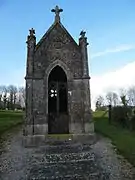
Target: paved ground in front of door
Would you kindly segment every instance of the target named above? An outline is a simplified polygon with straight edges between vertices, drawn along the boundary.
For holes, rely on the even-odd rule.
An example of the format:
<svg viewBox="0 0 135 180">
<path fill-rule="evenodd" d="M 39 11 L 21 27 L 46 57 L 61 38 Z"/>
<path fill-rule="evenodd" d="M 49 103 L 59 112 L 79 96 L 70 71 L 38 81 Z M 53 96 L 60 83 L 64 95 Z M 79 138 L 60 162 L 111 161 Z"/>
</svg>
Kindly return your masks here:
<svg viewBox="0 0 135 180">
<path fill-rule="evenodd" d="M 56 146 L 49 146 L 47 145 L 43 147 L 27 149 L 22 147 L 21 139 L 21 135 L 22 131 L 19 130 L 17 133 L 9 134 L 8 138 L 0 148 L 0 180 L 45 180 L 57 179 L 61 180 L 66 179 L 75 180 L 73 179 L 82 180 L 133 180 L 135 179 L 135 175 L 134 177 L 135 170 L 130 163 L 129 163 L 121 156 L 117 154 L 115 149 L 112 145 L 110 140 L 102 137 L 100 137 L 98 141 L 93 145 L 88 145 L 76 144 L 72 145 L 68 144 L 59 146 L 55 145 Z"/>
</svg>

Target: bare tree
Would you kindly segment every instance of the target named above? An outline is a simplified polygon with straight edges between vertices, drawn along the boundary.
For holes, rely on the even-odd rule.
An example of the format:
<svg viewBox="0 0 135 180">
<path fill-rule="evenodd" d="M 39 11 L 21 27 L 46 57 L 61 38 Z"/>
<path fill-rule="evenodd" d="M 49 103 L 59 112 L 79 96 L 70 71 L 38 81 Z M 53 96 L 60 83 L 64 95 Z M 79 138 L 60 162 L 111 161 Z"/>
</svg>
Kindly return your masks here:
<svg viewBox="0 0 135 180">
<path fill-rule="evenodd" d="M 26 88 L 22 87 L 17 88 L 16 86 L 12 85 L 7 86 L 1 85 L 0 88 L 0 109 L 3 108 L 1 109 L 6 109 L 6 108 L 10 109 L 21 108 L 22 106 L 22 109 L 25 105 L 25 89 Z"/>
<path fill-rule="evenodd" d="M 120 88 L 119 91 L 119 95 L 122 96 L 127 96 L 127 89 L 124 88 Z"/>
<path fill-rule="evenodd" d="M 0 86 L 0 103 L 2 100 L 3 88 L 3 86 Z"/>
<path fill-rule="evenodd" d="M 14 108 L 15 108 L 17 97 L 17 93 L 18 91 L 16 86 L 13 86 L 13 104 Z"/>
<path fill-rule="evenodd" d="M 23 108 L 25 104 L 25 88 L 23 87 L 19 87 L 19 103 Z"/>
<path fill-rule="evenodd" d="M 112 105 L 113 101 L 113 93 L 112 92 L 108 92 L 106 95 L 107 106 L 108 105 Z"/>
<path fill-rule="evenodd" d="M 12 85 L 8 86 L 9 95 L 10 107 L 10 108 L 14 110 L 15 108 L 16 101 L 17 97 L 17 87 Z"/>
<path fill-rule="evenodd" d="M 127 90 L 126 89 L 122 89 L 121 87 L 120 92 L 120 97 L 122 105 L 126 106 L 128 103 L 127 94 Z"/>
<path fill-rule="evenodd" d="M 7 100 L 8 96 L 7 98 L 8 94 L 8 87 L 7 86 L 3 86 L 3 99 L 4 109 L 6 109 L 7 105 Z"/>
<path fill-rule="evenodd" d="M 106 95 L 106 100 L 108 105 L 116 106 L 120 103 L 119 102 L 118 94 L 114 92 L 108 92 Z"/>
<path fill-rule="evenodd" d="M 113 106 L 117 106 L 119 103 L 119 101 L 118 94 L 114 92 L 112 94 L 112 102 Z"/>
<path fill-rule="evenodd" d="M 96 109 L 99 109 L 104 106 L 104 97 L 100 95 L 99 95 L 96 100 Z"/>
<path fill-rule="evenodd" d="M 129 107 L 130 106 L 135 106 L 135 86 L 132 86 L 132 88 L 131 86 L 127 92 L 128 102 Z"/>
<path fill-rule="evenodd" d="M 3 96 L 4 86 L 2 84 L 0 87 L 0 110 L 2 108 L 3 104 L 2 100 Z"/>
</svg>

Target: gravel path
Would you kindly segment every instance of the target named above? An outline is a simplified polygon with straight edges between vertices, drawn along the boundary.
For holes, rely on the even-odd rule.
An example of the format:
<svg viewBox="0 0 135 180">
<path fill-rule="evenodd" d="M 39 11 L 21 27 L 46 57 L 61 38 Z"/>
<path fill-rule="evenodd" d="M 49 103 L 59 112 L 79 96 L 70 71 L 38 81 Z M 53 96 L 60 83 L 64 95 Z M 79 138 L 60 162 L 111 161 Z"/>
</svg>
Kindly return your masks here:
<svg viewBox="0 0 135 180">
<path fill-rule="evenodd" d="M 102 137 L 100 137 L 100 139 L 97 143 L 93 145 L 93 148 L 92 148 L 98 158 L 97 159 L 98 162 L 101 167 L 106 170 L 107 173 L 109 173 L 109 180 L 135 180 L 135 169 L 127 160 L 122 157 L 124 156 L 119 155 L 116 153 L 116 149 L 112 144 L 110 139 Z"/>
<path fill-rule="evenodd" d="M 45 147 L 27 149 L 22 147 L 21 138 L 21 131 L 19 130 L 13 133 L 6 135 L 8 140 L 1 144 L 0 151 L 0 180 L 37 180 L 50 179 L 48 180 L 55 179 L 66 179 L 89 180 L 87 179 L 94 180 L 135 180 L 135 175 L 134 177 L 135 170 L 130 163 L 129 163 L 121 156 L 116 154 L 115 149 L 112 145 L 110 140 L 105 138 L 101 137 L 99 139 L 93 146 L 77 144 L 71 145 L 66 145 L 58 147 L 59 146 L 43 146 Z"/>
</svg>

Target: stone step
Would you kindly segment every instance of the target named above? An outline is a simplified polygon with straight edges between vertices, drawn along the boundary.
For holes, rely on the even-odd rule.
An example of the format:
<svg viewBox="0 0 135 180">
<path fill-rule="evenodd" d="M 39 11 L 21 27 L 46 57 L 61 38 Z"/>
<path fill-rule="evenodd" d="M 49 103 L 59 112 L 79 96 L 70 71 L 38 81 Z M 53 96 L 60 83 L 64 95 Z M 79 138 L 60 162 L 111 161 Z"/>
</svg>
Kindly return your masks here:
<svg viewBox="0 0 135 180">
<path fill-rule="evenodd" d="M 53 179 L 51 180 L 62 179 L 60 180 L 67 179 L 77 179 L 83 180 L 87 179 L 94 180 L 104 180 L 108 178 L 104 176 L 103 175 L 103 171 L 99 170 L 97 165 L 96 165 L 94 161 L 83 161 L 79 162 L 74 162 L 56 163 L 51 163 L 47 164 L 43 163 L 32 165 L 31 170 L 30 168 L 28 180 L 33 180 L 31 179 L 39 180 L 43 180 L 44 179 L 49 180 Z"/>
<path fill-rule="evenodd" d="M 95 155 L 90 144 L 80 144 L 82 143 L 68 144 L 63 143 L 60 145 L 56 144 L 50 145 L 46 145 L 41 147 L 35 148 L 35 150 L 33 154 L 30 159 L 26 160 L 26 165 L 31 168 L 26 170 L 28 175 L 27 180 L 63 180 L 67 179 L 72 180 L 90 180 L 107 180 L 109 179 L 109 175 L 101 169 L 99 169 Z"/>
<path fill-rule="evenodd" d="M 34 179 L 36 178 L 31 178 L 33 177 L 26 179 L 29 180 L 109 180 L 106 178 L 107 179 L 103 179 L 100 175 L 96 173 L 97 174 L 94 173 L 92 174 L 91 174 L 88 176 L 83 175 L 83 176 L 77 174 L 75 175 L 71 175 L 59 176 L 45 177 L 41 177 Z"/>
<path fill-rule="evenodd" d="M 91 145 L 87 144 L 88 145 L 76 144 L 66 144 L 62 145 L 50 145 L 42 146 L 36 150 L 34 151 L 38 154 L 43 154 L 41 153 L 46 154 L 51 154 L 58 153 L 56 154 L 67 153 L 79 153 L 89 151 L 91 150 Z"/>
<path fill-rule="evenodd" d="M 88 152 L 84 152 L 80 153 L 69 153 L 53 154 L 34 154 L 30 160 L 33 164 L 36 163 L 44 162 L 47 163 L 58 163 L 73 162 L 89 161 L 94 161 L 95 159 L 94 153 Z"/>
<path fill-rule="evenodd" d="M 94 158 L 94 154 L 93 154 L 89 152 L 84 152 L 86 153 L 72 153 L 68 154 L 70 153 L 65 154 L 67 153 L 60 154 L 56 154 L 46 155 L 46 161 L 51 163 L 52 162 L 62 162 L 60 163 L 67 162 L 77 162 L 86 161 L 84 160 L 89 161 L 87 160 L 91 161 L 92 160 L 93 162 Z"/>
<path fill-rule="evenodd" d="M 97 136 L 94 134 L 66 134 L 62 135 L 64 134 L 57 135 L 53 134 L 55 135 L 48 135 L 38 134 L 36 135 L 28 135 L 23 136 L 23 140 L 22 142 L 23 146 L 28 148 L 35 147 L 50 145 L 67 145 L 79 143 L 84 144 L 91 144 L 91 145 L 95 143 L 97 140 Z"/>
</svg>

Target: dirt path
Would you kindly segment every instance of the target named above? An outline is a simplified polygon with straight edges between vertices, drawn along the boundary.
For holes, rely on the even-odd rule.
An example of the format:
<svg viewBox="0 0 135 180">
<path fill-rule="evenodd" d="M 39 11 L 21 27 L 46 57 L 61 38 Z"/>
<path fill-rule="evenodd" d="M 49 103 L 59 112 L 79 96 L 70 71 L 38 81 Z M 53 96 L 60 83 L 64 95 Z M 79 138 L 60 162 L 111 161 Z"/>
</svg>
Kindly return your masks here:
<svg viewBox="0 0 135 180">
<path fill-rule="evenodd" d="M 0 180 L 27 180 L 60 179 L 72 179 L 83 180 L 87 179 L 94 180 L 135 180 L 135 176 L 134 175 L 135 171 L 133 167 L 121 156 L 116 154 L 114 147 L 112 145 L 110 140 L 102 137 L 97 141 L 97 143 L 91 146 L 83 146 L 80 144 L 70 145 L 58 147 L 59 146 L 46 146 L 36 149 L 37 148 L 27 149 L 22 147 L 21 138 L 21 133 L 22 133 L 19 129 L 13 133 L 8 133 L 8 139 L 0 148 Z"/>
</svg>

